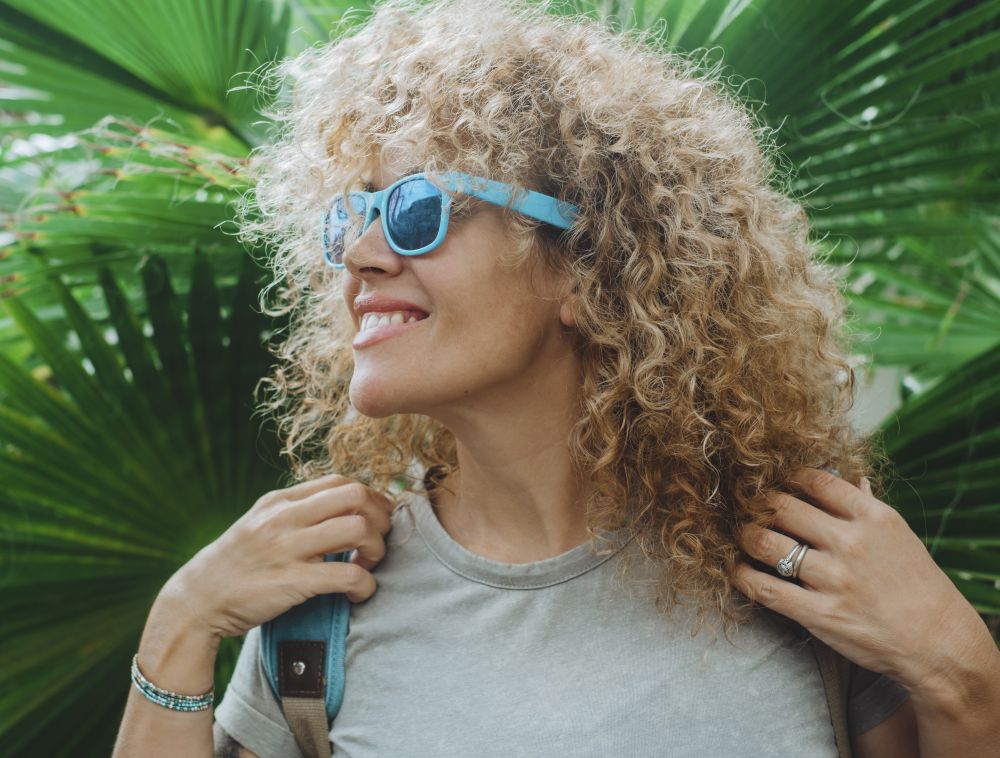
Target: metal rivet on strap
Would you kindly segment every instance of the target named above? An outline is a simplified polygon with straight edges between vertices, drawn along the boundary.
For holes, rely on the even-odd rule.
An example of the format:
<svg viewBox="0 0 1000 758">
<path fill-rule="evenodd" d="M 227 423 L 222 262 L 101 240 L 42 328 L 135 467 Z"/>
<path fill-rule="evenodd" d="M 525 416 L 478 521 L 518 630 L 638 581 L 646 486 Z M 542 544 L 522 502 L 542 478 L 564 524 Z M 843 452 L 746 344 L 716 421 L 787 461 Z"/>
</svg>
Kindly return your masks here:
<svg viewBox="0 0 1000 758">
<path fill-rule="evenodd" d="M 295 674 L 300 676 L 306 671 L 306 666 L 304 662 L 300 661 L 294 661 L 292 667 Z"/>
</svg>

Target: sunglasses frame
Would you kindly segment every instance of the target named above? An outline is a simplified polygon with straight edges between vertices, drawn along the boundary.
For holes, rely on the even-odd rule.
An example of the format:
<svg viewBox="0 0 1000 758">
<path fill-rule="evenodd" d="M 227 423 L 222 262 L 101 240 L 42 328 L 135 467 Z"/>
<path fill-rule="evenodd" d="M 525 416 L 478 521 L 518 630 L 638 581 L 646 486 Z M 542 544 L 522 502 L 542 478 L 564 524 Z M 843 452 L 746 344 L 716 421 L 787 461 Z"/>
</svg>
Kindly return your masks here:
<svg viewBox="0 0 1000 758">
<path fill-rule="evenodd" d="M 509 206 L 514 211 L 562 229 L 569 229 L 578 211 L 576 206 L 532 190 L 522 189 L 514 196 L 514 185 L 458 172 L 446 172 L 434 175 L 421 172 L 402 177 L 384 189 L 376 192 L 354 191 L 348 193 L 349 200 L 363 199 L 367 205 L 361 235 L 374 223 L 374 213 L 378 211 L 385 239 L 393 251 L 401 255 L 410 256 L 422 255 L 438 247 L 446 236 L 451 206 L 451 194 L 441 191 L 442 203 L 438 232 L 433 241 L 423 247 L 412 250 L 401 249 L 395 242 L 389 230 L 387 217 L 388 201 L 393 191 L 407 182 L 424 180 L 437 188 L 468 195 L 498 206 Z M 346 264 L 333 262 L 329 255 L 328 219 L 333 210 L 332 202 L 323 217 L 322 232 L 322 248 L 324 260 L 335 269 L 344 269 Z"/>
</svg>

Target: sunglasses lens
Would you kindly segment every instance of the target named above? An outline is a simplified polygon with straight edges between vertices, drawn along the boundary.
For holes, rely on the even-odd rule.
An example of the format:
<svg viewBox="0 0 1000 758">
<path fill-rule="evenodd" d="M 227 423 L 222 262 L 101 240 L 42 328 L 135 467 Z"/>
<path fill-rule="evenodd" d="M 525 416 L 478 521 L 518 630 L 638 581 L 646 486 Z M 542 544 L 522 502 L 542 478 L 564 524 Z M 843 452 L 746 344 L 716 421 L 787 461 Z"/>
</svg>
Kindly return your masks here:
<svg viewBox="0 0 1000 758">
<path fill-rule="evenodd" d="M 348 234 L 351 230 L 352 220 L 341 197 L 337 197 L 331 206 L 330 210 L 325 219 L 323 231 L 323 244 L 324 256 L 328 263 L 339 266 L 343 264 L 343 255 Z M 367 206 L 364 198 L 352 195 L 350 198 L 353 211 L 364 219 Z"/>
<path fill-rule="evenodd" d="M 397 187 L 388 198 L 387 207 L 387 222 L 389 231 L 398 248 L 409 251 L 417 250 L 431 244 L 437 237 L 441 223 L 443 197 L 441 191 L 425 178 L 406 182 Z"/>
</svg>

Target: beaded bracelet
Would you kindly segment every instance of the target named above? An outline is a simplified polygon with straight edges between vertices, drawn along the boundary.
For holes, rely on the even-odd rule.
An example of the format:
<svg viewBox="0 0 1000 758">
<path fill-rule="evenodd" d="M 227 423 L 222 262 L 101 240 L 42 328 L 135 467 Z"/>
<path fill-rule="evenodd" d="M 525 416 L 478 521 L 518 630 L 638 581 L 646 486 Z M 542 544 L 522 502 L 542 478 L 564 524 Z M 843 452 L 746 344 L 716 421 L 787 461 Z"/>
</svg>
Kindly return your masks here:
<svg viewBox="0 0 1000 758">
<path fill-rule="evenodd" d="M 210 708 L 214 700 L 214 688 L 205 694 L 194 696 L 178 694 L 158 687 L 144 677 L 137 666 L 137 653 L 133 656 L 131 670 L 131 677 L 138 690 L 149 700 L 162 706 L 170 709 L 182 711 L 198 711 Z"/>
</svg>

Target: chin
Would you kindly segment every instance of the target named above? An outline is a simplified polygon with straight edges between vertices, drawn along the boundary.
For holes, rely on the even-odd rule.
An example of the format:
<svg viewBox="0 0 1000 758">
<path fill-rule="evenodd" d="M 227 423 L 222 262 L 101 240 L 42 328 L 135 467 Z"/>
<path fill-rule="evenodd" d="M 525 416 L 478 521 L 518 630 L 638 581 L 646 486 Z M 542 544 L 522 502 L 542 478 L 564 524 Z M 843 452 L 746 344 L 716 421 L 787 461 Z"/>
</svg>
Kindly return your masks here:
<svg viewBox="0 0 1000 758">
<path fill-rule="evenodd" d="M 398 397 L 394 399 L 391 392 L 384 392 L 374 391 L 370 388 L 356 390 L 353 381 L 349 395 L 351 404 L 359 414 L 372 418 L 384 418 L 394 414 L 402 412 L 398 407 Z"/>
<path fill-rule="evenodd" d="M 383 418 L 396 414 L 413 412 L 407 397 L 400 387 L 391 382 L 380 381 L 378 377 L 360 377 L 356 374 L 352 378 L 349 390 L 350 403 L 358 413 L 371 418 Z"/>
</svg>

